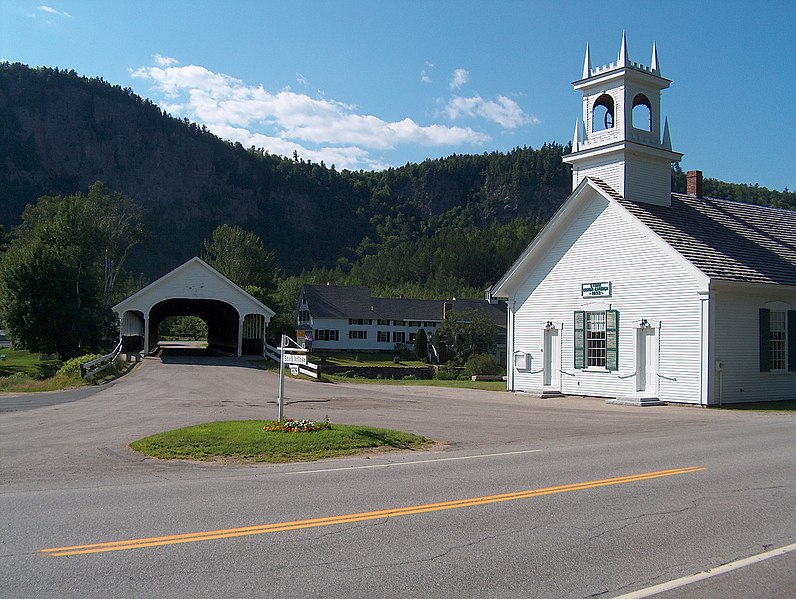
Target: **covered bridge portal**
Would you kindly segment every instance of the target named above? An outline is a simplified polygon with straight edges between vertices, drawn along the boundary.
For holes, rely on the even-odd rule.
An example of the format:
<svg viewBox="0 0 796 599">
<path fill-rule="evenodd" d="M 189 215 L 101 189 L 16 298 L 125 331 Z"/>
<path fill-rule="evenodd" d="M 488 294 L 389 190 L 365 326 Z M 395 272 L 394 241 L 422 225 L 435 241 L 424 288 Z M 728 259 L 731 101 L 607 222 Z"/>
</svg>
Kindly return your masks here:
<svg viewBox="0 0 796 599">
<path fill-rule="evenodd" d="M 208 342 L 210 347 L 232 352 L 239 356 L 245 353 L 262 354 L 267 324 L 274 315 L 273 311 L 197 257 L 190 260 L 134 294 L 113 307 L 120 320 L 120 330 L 125 351 L 144 351 L 145 356 L 156 349 L 159 340 L 158 328 L 165 319 L 172 316 L 195 316 L 201 318 L 208 326 Z"/>
</svg>

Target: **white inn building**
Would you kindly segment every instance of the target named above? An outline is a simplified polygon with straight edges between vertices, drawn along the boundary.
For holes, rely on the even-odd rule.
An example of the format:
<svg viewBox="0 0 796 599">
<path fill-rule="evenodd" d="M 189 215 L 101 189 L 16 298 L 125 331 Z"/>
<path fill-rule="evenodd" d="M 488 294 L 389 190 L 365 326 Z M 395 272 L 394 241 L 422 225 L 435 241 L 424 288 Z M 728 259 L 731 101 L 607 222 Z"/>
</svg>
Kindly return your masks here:
<svg viewBox="0 0 796 599">
<path fill-rule="evenodd" d="M 683 156 L 672 150 L 667 120 L 661 128 L 661 93 L 671 82 L 663 77 L 654 45 L 650 67 L 631 62 L 623 35 L 617 62 L 593 68 L 587 46 L 582 78 L 573 84 L 583 95 L 583 119 L 576 124 L 572 153 L 563 158 L 573 169 L 573 192 L 552 219 L 498 282 L 491 293 L 508 301 L 508 389 L 544 395 L 587 395 L 641 404 L 663 401 L 706 406 L 734 402 L 796 399 L 796 212 L 703 197 L 700 171 L 688 172 L 688 194 L 672 194 L 670 166 Z"/>
</svg>

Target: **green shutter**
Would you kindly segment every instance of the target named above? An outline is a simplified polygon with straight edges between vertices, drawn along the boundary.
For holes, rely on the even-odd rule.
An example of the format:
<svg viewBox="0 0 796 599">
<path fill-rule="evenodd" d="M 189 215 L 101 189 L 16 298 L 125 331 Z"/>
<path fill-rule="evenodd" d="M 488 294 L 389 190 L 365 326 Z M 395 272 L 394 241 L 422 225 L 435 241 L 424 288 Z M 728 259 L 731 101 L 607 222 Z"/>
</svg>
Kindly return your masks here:
<svg viewBox="0 0 796 599">
<path fill-rule="evenodd" d="M 619 367 L 618 365 L 619 335 L 619 313 L 615 310 L 608 310 L 606 313 L 606 368 L 610 371 L 617 371 Z"/>
<path fill-rule="evenodd" d="M 788 353 L 788 371 L 796 371 L 796 310 L 789 310 L 787 313 L 787 329 L 788 341 L 787 339 L 788 347 L 787 349 Z"/>
<path fill-rule="evenodd" d="M 585 338 L 585 311 L 574 311 L 574 369 L 582 369 L 586 367 L 586 355 Z"/>
<path fill-rule="evenodd" d="M 759 311 L 759 350 L 760 372 L 769 372 L 771 368 L 771 352 L 770 329 L 770 310 L 762 307 Z"/>
</svg>

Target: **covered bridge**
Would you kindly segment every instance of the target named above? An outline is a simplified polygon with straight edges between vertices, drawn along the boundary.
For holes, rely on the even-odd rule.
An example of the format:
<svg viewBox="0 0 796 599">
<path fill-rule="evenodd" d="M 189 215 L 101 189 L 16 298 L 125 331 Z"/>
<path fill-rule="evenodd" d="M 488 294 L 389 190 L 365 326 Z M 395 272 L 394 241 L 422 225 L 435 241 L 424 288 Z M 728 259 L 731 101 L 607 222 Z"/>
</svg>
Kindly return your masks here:
<svg viewBox="0 0 796 599">
<path fill-rule="evenodd" d="M 198 257 L 194 257 L 113 307 L 120 320 L 120 330 L 125 351 L 143 351 L 146 356 L 157 348 L 159 326 L 167 318 L 173 316 L 194 316 L 203 320 L 208 326 L 208 343 L 211 348 L 232 352 L 239 356 L 244 353 L 261 354 L 267 325 L 276 313 L 220 273 Z"/>
</svg>

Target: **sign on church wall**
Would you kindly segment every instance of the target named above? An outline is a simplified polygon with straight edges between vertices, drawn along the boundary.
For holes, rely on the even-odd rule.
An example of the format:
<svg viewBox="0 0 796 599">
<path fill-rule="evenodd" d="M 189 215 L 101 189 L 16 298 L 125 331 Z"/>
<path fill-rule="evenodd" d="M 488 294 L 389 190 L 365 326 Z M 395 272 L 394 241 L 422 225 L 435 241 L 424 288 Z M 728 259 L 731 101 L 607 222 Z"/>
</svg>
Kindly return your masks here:
<svg viewBox="0 0 796 599">
<path fill-rule="evenodd" d="M 581 283 L 581 292 L 583 298 L 600 297 L 611 297 L 611 282 L 593 282 L 591 283 Z"/>
</svg>

